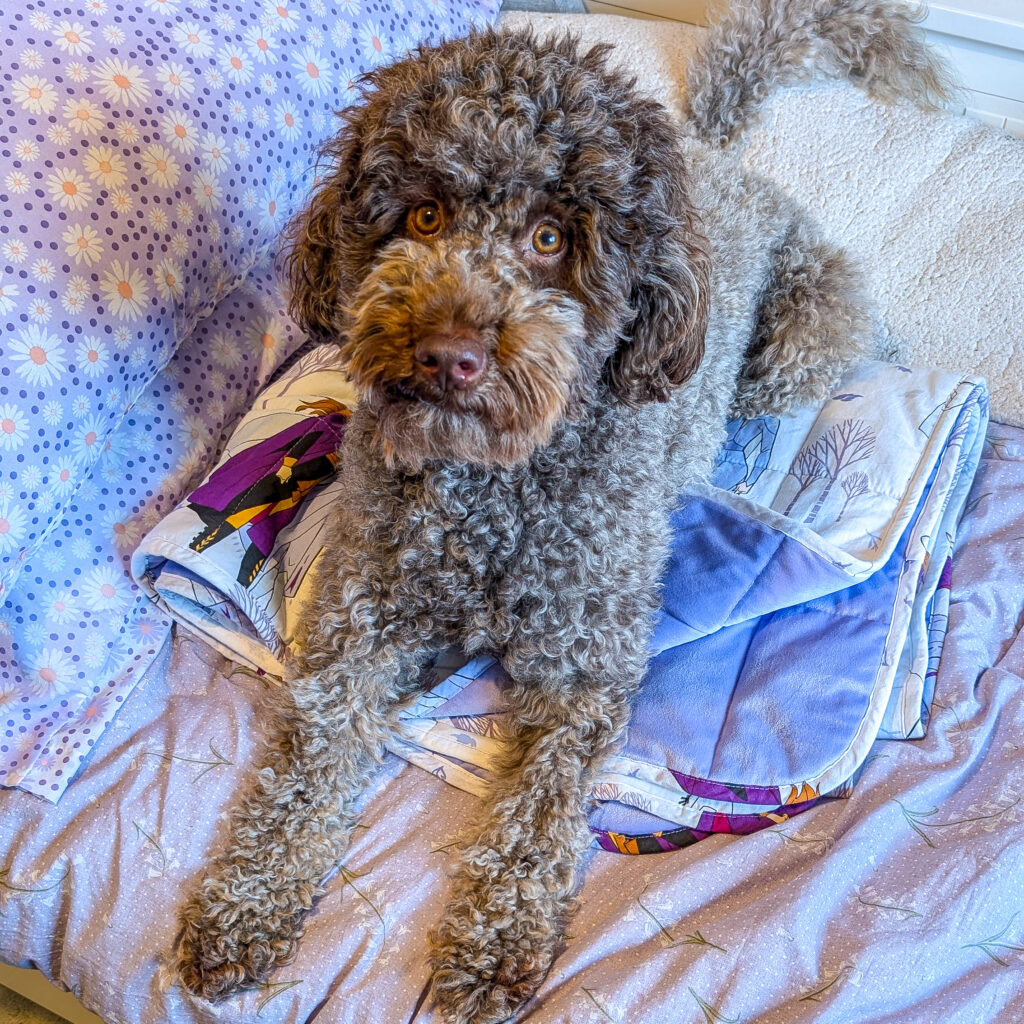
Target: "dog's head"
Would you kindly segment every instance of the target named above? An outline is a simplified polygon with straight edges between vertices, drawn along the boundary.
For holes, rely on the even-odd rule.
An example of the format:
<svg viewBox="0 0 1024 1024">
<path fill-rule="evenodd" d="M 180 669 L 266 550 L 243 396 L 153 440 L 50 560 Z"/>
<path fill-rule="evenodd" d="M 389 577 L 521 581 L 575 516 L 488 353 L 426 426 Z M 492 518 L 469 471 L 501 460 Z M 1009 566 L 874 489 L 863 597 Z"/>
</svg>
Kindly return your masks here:
<svg viewBox="0 0 1024 1024">
<path fill-rule="evenodd" d="M 342 113 L 343 129 L 326 151 L 330 167 L 293 229 L 289 261 L 293 313 L 309 332 L 342 339 L 342 352 L 361 397 L 375 412 L 387 456 L 413 470 L 434 459 L 452 459 L 486 465 L 510 465 L 528 459 L 561 420 L 598 396 L 631 403 L 665 399 L 701 362 L 708 311 L 708 258 L 683 171 L 677 130 L 659 104 L 638 97 L 629 83 L 606 66 L 606 47 L 583 53 L 569 37 L 540 43 L 527 34 L 489 31 L 421 51 L 368 77 L 363 103 Z"/>
</svg>

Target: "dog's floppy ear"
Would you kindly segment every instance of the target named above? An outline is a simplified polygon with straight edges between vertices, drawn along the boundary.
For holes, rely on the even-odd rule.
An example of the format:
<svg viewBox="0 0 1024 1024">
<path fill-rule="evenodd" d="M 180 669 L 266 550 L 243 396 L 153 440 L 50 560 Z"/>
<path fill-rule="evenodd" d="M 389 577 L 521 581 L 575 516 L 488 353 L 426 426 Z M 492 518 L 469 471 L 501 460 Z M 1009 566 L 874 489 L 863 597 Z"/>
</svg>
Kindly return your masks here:
<svg viewBox="0 0 1024 1024">
<path fill-rule="evenodd" d="M 403 165 L 402 141 L 406 125 L 389 114 L 397 98 L 411 91 L 421 73 L 416 56 L 365 73 L 357 83 L 361 99 L 339 112 L 340 132 L 321 147 L 317 162 L 318 177 L 308 203 L 287 227 L 284 266 L 291 287 L 290 314 L 308 333 L 338 339 L 345 329 L 345 305 L 350 287 L 361 278 L 377 245 L 405 208 L 390 192 L 390 184 L 397 179 Z"/>
<path fill-rule="evenodd" d="M 284 264 L 290 286 L 289 312 L 307 333 L 320 336 L 337 337 L 340 329 L 340 304 L 345 275 L 343 255 L 341 251 L 343 226 L 348 218 L 351 186 L 357 171 L 360 156 L 350 122 L 339 136 L 328 144 L 321 153 L 321 162 L 327 169 L 326 176 L 317 180 L 308 203 L 291 222 L 286 231 L 286 250 Z"/>
<path fill-rule="evenodd" d="M 708 245 L 691 202 L 681 165 L 682 155 L 672 143 L 649 153 L 644 169 L 645 183 L 643 202 L 637 205 L 640 219 L 638 237 L 643 239 L 632 260 L 634 274 L 628 303 L 634 315 L 617 350 L 611 356 L 604 372 L 615 393 L 628 404 L 667 400 L 671 390 L 692 376 L 703 358 L 710 300 L 710 258 Z"/>
</svg>

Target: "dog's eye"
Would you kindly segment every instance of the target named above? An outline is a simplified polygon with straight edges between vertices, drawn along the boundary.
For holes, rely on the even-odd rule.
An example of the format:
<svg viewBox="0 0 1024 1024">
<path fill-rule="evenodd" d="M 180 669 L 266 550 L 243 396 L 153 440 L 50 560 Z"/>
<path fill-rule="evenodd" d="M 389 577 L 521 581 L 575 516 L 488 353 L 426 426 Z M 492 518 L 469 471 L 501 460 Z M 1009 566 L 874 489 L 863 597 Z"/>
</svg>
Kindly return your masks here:
<svg viewBox="0 0 1024 1024">
<path fill-rule="evenodd" d="M 554 255 L 561 251 L 564 245 L 564 234 L 557 226 L 545 223 L 537 227 L 532 238 L 532 247 L 537 253 L 547 256 Z"/>
<path fill-rule="evenodd" d="M 431 200 L 418 205 L 411 210 L 408 218 L 410 227 L 418 234 L 427 237 L 435 235 L 442 229 L 442 215 L 439 205 Z"/>
</svg>

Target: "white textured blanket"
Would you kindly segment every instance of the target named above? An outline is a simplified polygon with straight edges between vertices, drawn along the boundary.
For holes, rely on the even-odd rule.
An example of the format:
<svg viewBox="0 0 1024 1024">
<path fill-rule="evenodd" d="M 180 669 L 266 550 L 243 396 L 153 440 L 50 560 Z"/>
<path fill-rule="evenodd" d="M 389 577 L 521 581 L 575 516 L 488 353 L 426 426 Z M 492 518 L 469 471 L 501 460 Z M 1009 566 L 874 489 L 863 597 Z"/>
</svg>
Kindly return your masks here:
<svg viewBox="0 0 1024 1024">
<path fill-rule="evenodd" d="M 846 83 L 822 82 L 778 91 L 767 104 L 760 122 L 741 143 L 743 162 L 777 182 L 812 211 L 830 239 L 846 248 L 864 266 L 879 315 L 879 330 L 897 346 L 904 362 L 976 373 L 989 379 L 993 420 L 1024 426 L 1024 143 L 1009 134 L 945 112 L 925 114 L 910 105 L 880 106 Z M 590 15 L 508 15 L 504 25 L 532 24 L 541 30 L 570 28 L 589 43 L 615 42 L 618 57 L 644 90 L 681 114 L 686 65 L 702 30 L 675 23 Z"/>
</svg>

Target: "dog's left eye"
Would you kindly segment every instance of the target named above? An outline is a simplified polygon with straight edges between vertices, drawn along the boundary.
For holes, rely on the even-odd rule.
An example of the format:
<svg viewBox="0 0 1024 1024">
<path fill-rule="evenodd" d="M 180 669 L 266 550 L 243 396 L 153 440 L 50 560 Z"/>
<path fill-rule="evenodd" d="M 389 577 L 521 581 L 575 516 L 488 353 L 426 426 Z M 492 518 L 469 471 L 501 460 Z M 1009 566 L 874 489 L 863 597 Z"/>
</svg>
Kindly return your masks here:
<svg viewBox="0 0 1024 1024">
<path fill-rule="evenodd" d="M 437 234 L 441 229 L 443 221 L 440 207 L 433 200 L 418 205 L 410 211 L 408 219 L 411 228 L 420 235 L 429 237 Z"/>
<path fill-rule="evenodd" d="M 560 228 L 554 225 L 545 223 L 537 227 L 532 238 L 532 247 L 537 253 L 547 256 L 554 255 L 561 251 L 564 245 L 564 235 Z"/>
</svg>

